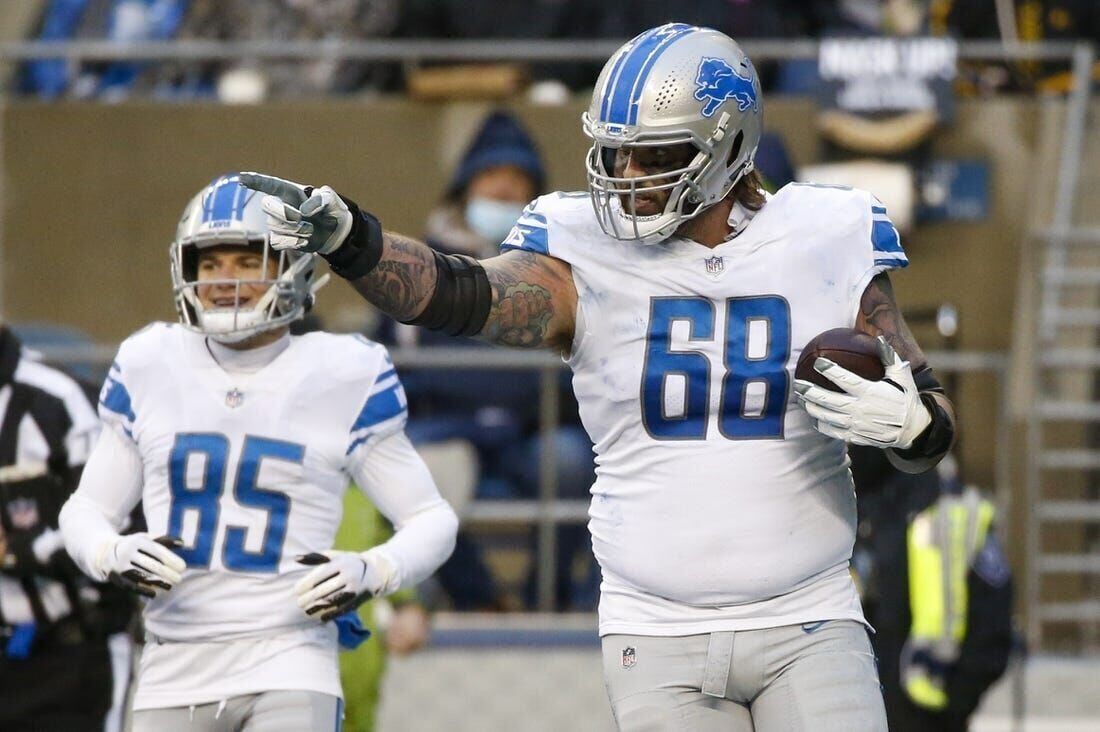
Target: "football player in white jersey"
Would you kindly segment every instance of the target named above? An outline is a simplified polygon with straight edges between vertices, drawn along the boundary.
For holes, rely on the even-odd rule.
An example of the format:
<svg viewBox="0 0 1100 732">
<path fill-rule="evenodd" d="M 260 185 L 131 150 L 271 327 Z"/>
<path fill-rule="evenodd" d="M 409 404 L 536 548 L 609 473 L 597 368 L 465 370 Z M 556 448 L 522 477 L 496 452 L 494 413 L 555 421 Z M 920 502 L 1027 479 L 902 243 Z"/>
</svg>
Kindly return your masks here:
<svg viewBox="0 0 1100 732">
<path fill-rule="evenodd" d="M 589 524 L 603 576 L 599 612 L 607 688 L 618 725 L 623 730 L 880 730 L 886 723 L 875 665 L 856 591 L 848 571 L 857 517 L 845 442 L 878 446 L 905 470 L 918 471 L 934 466 L 954 439 L 954 413 L 901 316 L 886 273 L 908 262 L 882 203 L 864 191 L 793 183 L 768 197 L 752 167 L 761 129 L 762 102 L 756 70 L 732 39 L 710 29 L 670 23 L 643 33 L 619 49 L 604 66 L 583 124 L 593 143 L 586 161 L 589 192 L 544 195 L 528 206 L 496 257 L 482 261 L 442 254 L 381 227 L 377 219 L 328 187 L 314 188 L 259 174 L 242 174 L 242 184 L 263 191 L 275 248 L 318 252 L 367 299 L 399 320 L 510 346 L 559 350 L 571 365 L 582 420 L 595 445 L 597 468 Z M 835 393 L 792 378 L 803 345 L 820 332 L 837 327 L 855 328 L 880 338 L 888 380 L 872 383 L 824 359 L 816 367 L 843 389 Z"/>
<path fill-rule="evenodd" d="M 446 559 L 453 547 L 458 520 L 404 434 L 406 410 L 403 390 L 385 348 L 358 336 L 313 333 L 292 338 L 287 327 L 311 306 L 318 285 L 314 254 L 273 250 L 259 193 L 240 186 L 236 177 L 220 177 L 194 197 L 185 210 L 170 253 L 179 324 L 154 323 L 123 342 L 101 393 L 100 411 L 105 427 L 73 496 L 62 510 L 60 522 L 67 549 L 84 571 L 97 580 L 111 578 L 149 597 L 144 614 L 147 633 L 134 702 L 133 730 L 255 730 L 262 731 L 338 730 L 343 716 L 336 644 L 353 646 L 365 637 L 353 609 L 366 598 L 386 594 L 424 579 Z M 350 478 L 397 528 L 390 540 L 361 554 L 331 550 Z M 140 499 L 150 532 L 120 536 L 116 529 Z"/>
</svg>

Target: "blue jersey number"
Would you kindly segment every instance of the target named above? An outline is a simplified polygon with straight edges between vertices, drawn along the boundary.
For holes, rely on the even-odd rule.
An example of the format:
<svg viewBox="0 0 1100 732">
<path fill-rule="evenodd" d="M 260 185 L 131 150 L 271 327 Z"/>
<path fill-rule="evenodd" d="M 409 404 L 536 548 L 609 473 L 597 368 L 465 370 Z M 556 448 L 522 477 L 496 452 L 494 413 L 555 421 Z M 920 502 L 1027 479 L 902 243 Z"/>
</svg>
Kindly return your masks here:
<svg viewBox="0 0 1100 732">
<path fill-rule="evenodd" d="M 169 459 L 169 483 L 171 495 L 168 528 L 169 535 L 182 537 L 185 514 L 190 510 L 196 515 L 197 527 L 194 544 L 176 551 L 190 567 L 209 567 L 216 534 L 219 527 L 220 498 L 225 488 L 226 468 L 230 447 L 229 439 L 218 433 L 183 433 L 177 435 Z M 255 553 L 244 548 L 248 529 L 240 526 L 226 526 L 223 544 L 223 565 L 229 569 L 254 572 L 277 572 L 287 529 L 287 522 L 291 501 L 285 493 L 257 487 L 257 481 L 262 461 L 266 458 L 300 464 L 304 458 L 304 445 L 251 436 L 245 439 L 233 488 L 234 496 L 240 505 L 262 509 L 268 514 L 261 549 Z M 201 458 L 203 464 L 202 481 L 197 487 L 188 487 L 186 477 L 188 461 Z"/>
<path fill-rule="evenodd" d="M 777 296 L 729 298 L 726 302 L 726 328 L 718 422 L 719 432 L 728 439 L 765 439 L 782 437 L 784 417 L 789 394 L 789 379 L 786 367 L 791 348 L 790 311 L 787 300 Z M 697 297 L 669 297 L 652 299 L 642 383 L 642 408 L 644 425 L 651 436 L 661 440 L 705 440 L 709 418 L 710 362 L 704 353 L 687 348 L 672 351 L 672 324 L 684 321 L 688 343 L 713 341 L 715 337 L 715 307 L 709 299 Z M 683 394 L 682 408 L 672 414 L 666 413 L 666 394 L 675 384 Z"/>
</svg>

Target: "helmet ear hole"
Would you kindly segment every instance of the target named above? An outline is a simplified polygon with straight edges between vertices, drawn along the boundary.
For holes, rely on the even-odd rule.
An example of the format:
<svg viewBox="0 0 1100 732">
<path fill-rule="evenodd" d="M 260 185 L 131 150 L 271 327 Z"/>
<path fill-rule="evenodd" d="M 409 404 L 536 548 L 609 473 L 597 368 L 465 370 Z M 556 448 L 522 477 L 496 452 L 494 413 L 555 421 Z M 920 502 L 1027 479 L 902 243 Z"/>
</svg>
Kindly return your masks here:
<svg viewBox="0 0 1100 732">
<path fill-rule="evenodd" d="M 738 158 L 744 141 L 744 132 L 739 129 L 732 144 L 731 150 L 727 162 L 727 168 L 733 166 Z"/>
</svg>

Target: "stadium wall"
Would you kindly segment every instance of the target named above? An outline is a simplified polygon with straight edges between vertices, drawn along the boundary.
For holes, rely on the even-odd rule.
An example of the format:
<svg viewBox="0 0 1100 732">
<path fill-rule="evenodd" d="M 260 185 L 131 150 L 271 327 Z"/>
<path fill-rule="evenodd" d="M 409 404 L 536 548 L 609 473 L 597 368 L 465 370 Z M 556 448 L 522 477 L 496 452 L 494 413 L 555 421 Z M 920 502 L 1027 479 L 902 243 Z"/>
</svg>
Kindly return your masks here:
<svg viewBox="0 0 1100 732">
<path fill-rule="evenodd" d="M 445 187 L 449 172 L 488 106 L 477 104 L 431 104 L 384 98 L 376 101 L 321 101 L 242 106 L 142 103 L 116 105 L 16 102 L 0 110 L 0 151 L 4 174 L 0 228 L 3 250 L 0 311 L 10 322 L 51 321 L 79 327 L 101 342 L 116 342 L 151 319 L 173 319 L 166 252 L 184 202 L 211 178 L 231 170 L 262 170 L 300 181 L 331 184 L 378 214 L 388 227 L 415 234 Z M 960 310 L 958 348 L 975 351 L 1008 351 L 1013 342 L 1013 315 L 1017 298 L 1026 304 L 1029 290 L 1019 286 L 1021 264 L 1027 264 L 1028 232 L 1043 224 L 1051 207 L 1062 117 L 1062 102 L 1022 97 L 959 101 L 955 123 L 935 137 L 935 155 L 988 161 L 991 167 L 991 214 L 985 222 L 926 224 L 905 239 L 912 265 L 894 279 L 899 298 L 907 308 L 930 308 L 949 300 Z M 963 423 L 962 461 L 970 481 L 992 487 L 1000 386 L 987 373 L 961 376 L 953 386 Z M 515 106 L 543 150 L 552 188 L 577 189 L 584 187 L 582 159 L 588 143 L 579 129 L 583 99 L 564 106 Z M 796 165 L 816 162 L 820 156 L 811 101 L 778 98 L 767 105 L 766 127 L 783 135 Z M 368 311 L 348 287 L 335 283 L 322 294 L 319 312 L 333 329 L 361 328 Z M 940 348 L 933 330 L 917 329 L 925 348 Z M 1100 191 L 1094 186 L 1082 206 L 1095 208 Z"/>
</svg>

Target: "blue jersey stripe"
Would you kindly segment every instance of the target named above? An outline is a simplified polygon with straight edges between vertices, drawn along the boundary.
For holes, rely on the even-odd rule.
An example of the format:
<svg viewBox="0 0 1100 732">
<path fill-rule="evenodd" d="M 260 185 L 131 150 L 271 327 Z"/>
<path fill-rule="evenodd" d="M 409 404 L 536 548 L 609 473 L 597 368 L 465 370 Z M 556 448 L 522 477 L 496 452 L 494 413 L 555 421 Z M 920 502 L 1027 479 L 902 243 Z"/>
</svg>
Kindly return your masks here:
<svg viewBox="0 0 1100 732">
<path fill-rule="evenodd" d="M 372 427 L 380 423 L 401 415 L 405 412 L 406 406 L 402 388 L 399 382 L 389 388 L 371 395 L 367 400 L 351 429 L 353 433 L 360 430 Z"/>
<path fill-rule="evenodd" d="M 502 253 L 510 250 L 517 249 L 543 254 L 549 254 L 547 229 L 533 226 L 527 226 L 519 222 L 501 245 L 500 249 Z"/>
<path fill-rule="evenodd" d="M 132 410 L 131 398 L 125 386 L 120 382 L 110 379 L 108 381 L 109 386 L 101 399 L 101 405 L 109 411 L 124 417 L 132 423 L 136 416 Z"/>
<path fill-rule="evenodd" d="M 685 24 L 670 24 L 650 31 L 637 39 L 632 49 L 616 65 L 618 77 L 609 79 L 604 104 L 605 111 L 602 121 L 620 124 L 635 124 L 637 117 L 637 99 L 644 88 L 645 78 L 656 60 L 672 41 L 686 33 L 693 27 Z"/>
<path fill-rule="evenodd" d="M 886 253 L 891 252 L 903 253 L 903 251 L 897 231 L 890 221 L 873 221 L 871 235 L 873 247 L 876 252 Z"/>
<path fill-rule="evenodd" d="M 542 214 L 531 211 L 525 209 L 525 210 L 518 219 L 518 223 L 525 224 L 531 226 L 541 226 L 543 229 L 547 227 L 547 218 Z"/>
<path fill-rule="evenodd" d="M 358 446 L 368 441 L 374 434 L 368 432 L 363 436 L 353 441 L 349 446 L 346 451 L 346 455 L 351 455 Z"/>
<path fill-rule="evenodd" d="M 886 266 L 890 267 L 903 268 L 908 266 L 908 260 L 904 258 L 899 259 L 897 258 L 876 258 L 873 263 L 877 266 Z"/>
</svg>

